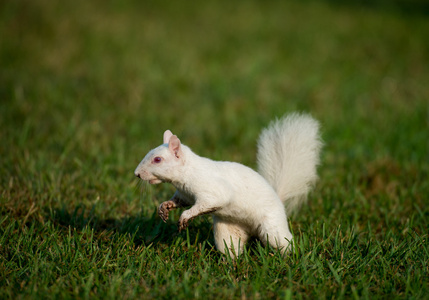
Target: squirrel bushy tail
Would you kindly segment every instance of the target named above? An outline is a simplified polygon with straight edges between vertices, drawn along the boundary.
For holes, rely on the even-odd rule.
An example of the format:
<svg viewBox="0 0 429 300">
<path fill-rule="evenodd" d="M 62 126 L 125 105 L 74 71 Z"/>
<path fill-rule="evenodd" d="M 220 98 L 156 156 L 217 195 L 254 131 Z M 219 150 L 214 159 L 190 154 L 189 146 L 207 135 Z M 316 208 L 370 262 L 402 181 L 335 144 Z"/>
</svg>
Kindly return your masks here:
<svg viewBox="0 0 429 300">
<path fill-rule="evenodd" d="M 289 214 L 299 207 L 306 199 L 309 191 L 310 191 L 317 179 L 317 175 L 316 168 L 319 163 L 319 154 L 322 144 L 319 134 L 319 123 L 309 115 L 294 113 L 274 121 L 265 129 L 261 133 L 258 142 L 258 151 L 257 155 L 258 171 L 269 183 L 277 193 L 279 197 L 285 205 L 287 213 Z"/>
</svg>

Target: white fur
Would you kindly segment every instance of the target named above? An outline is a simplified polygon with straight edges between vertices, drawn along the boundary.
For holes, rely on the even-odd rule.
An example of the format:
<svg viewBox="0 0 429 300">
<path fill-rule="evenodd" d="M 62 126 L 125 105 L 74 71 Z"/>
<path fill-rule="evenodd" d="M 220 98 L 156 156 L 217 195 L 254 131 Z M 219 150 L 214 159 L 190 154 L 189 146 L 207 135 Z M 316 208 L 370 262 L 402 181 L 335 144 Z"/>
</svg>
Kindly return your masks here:
<svg viewBox="0 0 429 300">
<path fill-rule="evenodd" d="M 274 189 L 286 207 L 287 212 L 290 213 L 297 209 L 306 199 L 308 193 L 314 185 L 317 179 L 317 175 L 316 168 L 319 163 L 319 154 L 322 144 L 319 135 L 319 123 L 310 116 L 302 114 L 294 113 L 280 119 L 272 122 L 269 127 L 263 130 L 258 141 L 258 153 L 257 157 L 258 165 L 258 171 L 270 184 Z"/>
<path fill-rule="evenodd" d="M 152 183 L 168 182 L 174 185 L 177 190 L 171 200 L 162 203 L 159 208 L 159 215 L 165 221 L 168 217 L 168 212 L 177 207 L 192 206 L 183 212 L 179 220 L 179 230 L 186 228 L 190 220 L 200 215 L 208 213 L 213 213 L 215 242 L 217 249 L 225 254 L 228 250 L 238 256 L 243 250 L 243 246 L 251 236 L 256 236 L 263 242 L 287 251 L 292 240 L 292 235 L 289 229 L 283 201 L 296 204 L 297 199 L 303 199 L 316 179 L 315 169 L 318 162 L 318 154 L 321 144 L 318 137 L 318 123 L 309 116 L 293 114 L 273 124 L 261 134 L 258 146 L 258 155 L 259 171 L 266 179 L 253 170 L 243 165 L 232 162 L 215 161 L 201 157 L 192 152 L 190 148 L 184 145 L 169 131 L 164 132 L 164 144 L 150 151 L 135 170 L 135 175 Z M 156 162 L 155 156 L 161 158 L 161 162 Z"/>
</svg>

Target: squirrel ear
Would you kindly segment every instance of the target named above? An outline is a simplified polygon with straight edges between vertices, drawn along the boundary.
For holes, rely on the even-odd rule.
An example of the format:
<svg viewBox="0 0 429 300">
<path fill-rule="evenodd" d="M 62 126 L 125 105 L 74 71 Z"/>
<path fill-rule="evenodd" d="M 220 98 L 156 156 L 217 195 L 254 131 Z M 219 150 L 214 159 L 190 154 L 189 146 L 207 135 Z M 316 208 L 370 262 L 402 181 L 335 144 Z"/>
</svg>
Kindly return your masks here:
<svg viewBox="0 0 429 300">
<path fill-rule="evenodd" d="M 182 155 L 181 147 L 181 143 L 177 136 L 176 135 L 172 135 L 169 141 L 169 150 L 178 158 L 180 158 Z"/>
<path fill-rule="evenodd" d="M 173 136 L 172 132 L 170 130 L 166 130 L 164 133 L 163 138 L 163 143 L 165 144 L 169 143 L 170 138 Z"/>
</svg>

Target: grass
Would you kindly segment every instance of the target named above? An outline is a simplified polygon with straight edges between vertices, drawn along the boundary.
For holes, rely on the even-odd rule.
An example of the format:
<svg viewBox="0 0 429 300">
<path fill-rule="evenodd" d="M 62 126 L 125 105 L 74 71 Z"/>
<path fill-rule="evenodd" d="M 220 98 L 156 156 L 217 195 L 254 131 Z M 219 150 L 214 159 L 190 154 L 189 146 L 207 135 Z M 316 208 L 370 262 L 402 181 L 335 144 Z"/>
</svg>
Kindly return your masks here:
<svg viewBox="0 0 429 300">
<path fill-rule="evenodd" d="M 64 1 L 56 4 L 46 0 L 7 0 L 0 3 L 0 239 L 0 299 L 53 298 L 158 298 L 293 299 L 354 298 L 425 299 L 429 293 L 428 199 L 429 191 L 429 126 L 428 122 L 429 74 L 428 6 L 422 1 L 377 1 L 372 4 L 360 0 L 341 4 L 336 1 L 256 1 L 218 2 Z M 174 212 L 166 225 L 156 215 L 156 205 L 172 196 L 173 190 L 169 185 L 150 186 L 138 184 L 133 175 L 134 168 L 147 151 L 161 142 L 163 130 L 169 128 L 198 154 L 216 159 L 238 161 L 255 168 L 255 143 L 259 132 L 271 119 L 293 111 L 307 111 L 321 121 L 325 146 L 319 171 L 320 179 L 306 206 L 289 218 L 295 237 L 295 252 L 286 258 L 255 240 L 249 244 L 244 255 L 235 261 L 215 251 L 210 217 L 201 217 L 193 221 L 188 231 L 179 234 L 175 224 L 181 212 Z"/>
</svg>

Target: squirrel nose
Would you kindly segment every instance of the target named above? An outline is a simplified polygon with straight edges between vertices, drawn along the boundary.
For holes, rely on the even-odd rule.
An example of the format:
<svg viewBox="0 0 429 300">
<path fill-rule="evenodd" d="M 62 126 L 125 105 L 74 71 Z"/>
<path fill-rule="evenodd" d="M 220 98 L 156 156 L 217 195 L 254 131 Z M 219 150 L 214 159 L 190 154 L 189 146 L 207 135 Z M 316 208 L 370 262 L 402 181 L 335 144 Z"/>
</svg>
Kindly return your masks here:
<svg viewBox="0 0 429 300">
<path fill-rule="evenodd" d="M 139 173 L 135 173 L 135 176 L 139 178 L 140 178 L 140 174 Z"/>
</svg>

